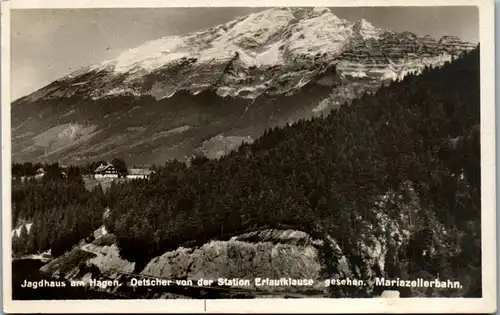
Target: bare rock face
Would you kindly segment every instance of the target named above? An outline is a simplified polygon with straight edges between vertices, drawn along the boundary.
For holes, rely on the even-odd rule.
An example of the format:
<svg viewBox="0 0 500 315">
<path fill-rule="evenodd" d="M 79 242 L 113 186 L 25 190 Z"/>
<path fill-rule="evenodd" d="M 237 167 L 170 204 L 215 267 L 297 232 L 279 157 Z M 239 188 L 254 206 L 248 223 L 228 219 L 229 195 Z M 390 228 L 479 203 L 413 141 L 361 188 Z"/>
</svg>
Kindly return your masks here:
<svg viewBox="0 0 500 315">
<path fill-rule="evenodd" d="M 446 62 L 450 62 L 462 52 L 471 50 L 475 47 L 473 44 L 461 42 L 453 36 L 453 40 L 447 37 L 437 40 L 429 36 L 419 37 L 410 32 L 399 33 L 387 32 L 383 32 L 371 37 L 366 40 L 354 42 L 349 49 L 344 52 L 340 57 L 338 68 L 343 73 L 344 77 L 355 78 L 363 78 L 367 80 L 381 81 L 401 79 L 409 73 L 419 73 L 426 67 L 432 67 L 441 66 Z"/>
<path fill-rule="evenodd" d="M 89 260 L 89 263 L 99 268 L 101 274 L 109 276 L 113 278 L 117 275 L 123 273 L 133 273 L 135 267 L 135 263 L 126 260 L 120 257 L 119 247 L 115 244 L 108 246 L 97 246 L 92 244 L 84 248 L 87 251 L 95 254 L 96 256 Z"/>
<path fill-rule="evenodd" d="M 215 281 L 220 278 L 231 279 L 245 279 L 250 280 L 251 286 L 233 286 L 249 289 L 257 289 L 254 282 L 255 278 L 263 278 L 278 279 L 282 278 L 303 279 L 311 279 L 316 283 L 312 286 L 307 287 L 293 286 L 269 286 L 259 287 L 260 290 L 296 292 L 315 289 L 323 291 L 324 287 L 320 279 L 321 267 L 318 257 L 317 243 L 304 232 L 289 230 L 265 230 L 235 237 L 228 241 L 212 241 L 197 248 L 181 248 L 166 253 L 150 261 L 140 274 L 168 279 L 186 279 L 196 281 L 200 279 L 211 279 Z"/>
<path fill-rule="evenodd" d="M 98 272 L 97 276 L 102 277 L 115 278 L 120 275 L 133 273 L 135 264 L 120 257 L 119 249 L 116 244 L 105 246 L 101 246 L 90 244 L 85 244 L 74 248 L 66 253 L 54 259 L 42 267 L 41 271 L 50 275 L 71 280 L 79 280 L 83 271 L 85 274 L 87 269 L 92 266 L 98 268 L 93 270 Z"/>
</svg>

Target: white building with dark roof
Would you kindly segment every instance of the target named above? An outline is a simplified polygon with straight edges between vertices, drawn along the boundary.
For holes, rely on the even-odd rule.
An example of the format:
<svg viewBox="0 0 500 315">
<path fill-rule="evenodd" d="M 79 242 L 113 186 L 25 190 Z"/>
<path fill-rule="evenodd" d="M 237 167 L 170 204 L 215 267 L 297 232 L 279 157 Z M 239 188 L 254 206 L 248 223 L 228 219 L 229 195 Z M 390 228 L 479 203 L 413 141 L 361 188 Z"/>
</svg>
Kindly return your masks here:
<svg viewBox="0 0 500 315">
<path fill-rule="evenodd" d="M 133 168 L 128 170 L 127 178 L 134 179 L 145 179 L 149 178 L 152 173 L 152 171 L 148 169 L 137 168 Z"/>
<path fill-rule="evenodd" d="M 110 178 L 115 178 L 119 177 L 119 174 L 117 169 L 110 163 L 106 163 L 108 164 L 102 164 L 97 168 L 95 169 L 94 173 L 94 177 L 97 178 L 101 178 L 105 177 Z"/>
</svg>

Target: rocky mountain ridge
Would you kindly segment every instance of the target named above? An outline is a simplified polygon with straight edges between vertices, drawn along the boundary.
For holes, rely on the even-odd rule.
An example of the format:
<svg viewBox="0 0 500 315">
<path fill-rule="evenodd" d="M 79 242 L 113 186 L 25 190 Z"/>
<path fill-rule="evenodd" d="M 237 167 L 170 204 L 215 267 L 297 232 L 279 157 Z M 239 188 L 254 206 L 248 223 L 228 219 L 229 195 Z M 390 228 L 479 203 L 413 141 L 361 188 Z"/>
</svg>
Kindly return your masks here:
<svg viewBox="0 0 500 315">
<path fill-rule="evenodd" d="M 400 78 L 402 71 L 411 71 L 448 60 L 465 50 L 474 48 L 473 44 L 462 42 L 457 36 L 445 36 L 438 40 L 429 36 L 419 37 L 410 32 L 396 33 L 377 28 L 365 19 L 354 22 L 340 19 L 327 8 L 300 9 L 290 8 L 274 8 L 250 15 L 210 29 L 181 36 L 169 36 L 149 42 L 124 52 L 116 58 L 77 71 L 55 82 L 60 83 L 66 82 L 68 86 L 55 89 L 48 87 L 42 98 L 70 97 L 82 93 L 93 100 L 120 95 L 152 95 L 156 100 L 172 97 L 177 91 L 186 90 L 195 95 L 208 88 L 214 89 L 218 95 L 248 98 L 253 99 L 262 94 L 277 95 L 301 88 L 317 75 L 324 74 L 328 68 L 337 64 L 340 75 L 364 77 L 367 73 L 349 71 L 348 64 L 352 62 L 365 65 L 369 70 L 386 69 L 382 75 L 383 79 Z M 37 94 L 29 99 L 36 100 Z"/>
<path fill-rule="evenodd" d="M 324 113 L 368 91 L 374 91 L 384 82 L 401 78 L 411 72 L 420 72 L 427 66 L 438 66 L 475 47 L 452 36 L 446 36 L 438 40 L 428 36 L 420 37 L 410 32 L 397 33 L 380 29 L 363 19 L 355 22 L 340 19 L 327 8 L 274 8 L 246 16 L 209 29 L 181 36 L 167 36 L 124 52 L 117 58 L 78 70 L 25 97 L 16 100 L 12 105 L 13 159 L 20 160 L 60 161 L 66 163 L 78 163 L 120 155 L 132 163 L 160 163 L 166 159 L 185 159 L 198 151 L 209 156 L 219 156 L 245 139 L 257 137 L 267 128 Z M 202 143 L 213 143 L 215 138 L 217 143 L 213 149 L 202 147 Z M 221 149 L 219 142 L 230 144 Z"/>
</svg>

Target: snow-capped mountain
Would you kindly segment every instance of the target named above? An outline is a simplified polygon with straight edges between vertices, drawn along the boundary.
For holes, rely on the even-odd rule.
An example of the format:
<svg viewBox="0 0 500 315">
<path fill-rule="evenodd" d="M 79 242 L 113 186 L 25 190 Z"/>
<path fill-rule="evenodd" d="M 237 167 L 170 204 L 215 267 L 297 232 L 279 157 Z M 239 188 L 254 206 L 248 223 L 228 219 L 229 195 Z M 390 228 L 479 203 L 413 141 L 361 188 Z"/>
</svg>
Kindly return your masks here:
<svg viewBox="0 0 500 315">
<path fill-rule="evenodd" d="M 240 139 L 258 136 L 265 128 L 327 111 L 366 90 L 375 89 L 383 82 L 404 77 L 407 73 L 420 71 L 427 66 L 441 65 L 475 46 L 448 35 L 438 40 L 428 36 L 419 37 L 409 32 L 400 33 L 379 29 L 366 20 L 350 21 L 338 18 L 329 8 L 274 8 L 253 14 L 204 30 L 180 36 L 169 36 L 152 41 L 124 52 L 116 58 L 78 70 L 13 103 L 13 159 L 63 160 L 70 162 L 121 155 L 136 162 L 159 162 L 167 158 L 182 158 L 203 147 L 221 137 Z"/>
</svg>

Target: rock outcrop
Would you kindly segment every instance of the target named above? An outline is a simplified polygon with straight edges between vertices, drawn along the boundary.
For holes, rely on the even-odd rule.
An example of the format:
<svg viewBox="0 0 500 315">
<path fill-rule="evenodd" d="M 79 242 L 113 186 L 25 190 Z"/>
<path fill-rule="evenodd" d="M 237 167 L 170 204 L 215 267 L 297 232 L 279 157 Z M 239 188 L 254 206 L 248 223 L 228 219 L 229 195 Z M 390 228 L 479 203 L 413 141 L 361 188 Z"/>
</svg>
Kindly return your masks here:
<svg viewBox="0 0 500 315">
<path fill-rule="evenodd" d="M 274 291 L 301 292 L 313 290 L 324 290 L 324 285 L 321 280 L 321 266 L 318 256 L 318 246 L 322 243 L 312 239 L 309 235 L 301 231 L 287 230 L 264 230 L 234 237 L 228 241 L 212 241 L 197 248 L 181 248 L 164 254 L 153 259 L 140 273 L 144 275 L 170 279 L 175 278 L 181 278 L 196 281 L 200 279 L 211 279 L 216 281 L 220 278 L 233 279 L 237 278 L 250 280 L 250 286 L 241 286 L 237 284 L 233 287 Z M 314 281 L 314 286 L 256 286 L 255 278 L 263 278 L 278 279 L 282 278 L 301 279 L 310 279 Z"/>
</svg>

